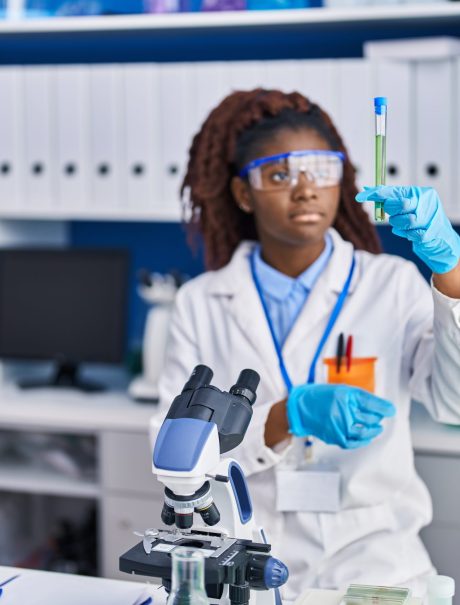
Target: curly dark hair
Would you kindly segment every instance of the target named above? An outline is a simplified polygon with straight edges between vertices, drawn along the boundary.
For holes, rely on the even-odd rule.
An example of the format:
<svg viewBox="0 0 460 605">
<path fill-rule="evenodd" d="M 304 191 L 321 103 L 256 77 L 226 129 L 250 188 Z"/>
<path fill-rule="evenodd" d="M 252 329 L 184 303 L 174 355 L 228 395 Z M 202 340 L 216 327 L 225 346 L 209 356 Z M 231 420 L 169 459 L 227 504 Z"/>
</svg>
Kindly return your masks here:
<svg viewBox="0 0 460 605">
<path fill-rule="evenodd" d="M 303 128 L 314 130 L 324 138 L 332 150 L 344 152 L 345 158 L 339 208 L 333 225 L 343 238 L 351 242 L 355 248 L 377 253 L 381 251 L 378 235 L 365 210 L 354 199 L 358 190 L 355 181 L 355 171 L 342 140 L 328 114 L 301 94 L 294 92 L 288 94 L 277 90 L 266 90 L 260 88 L 250 91 L 237 91 L 229 95 L 211 112 L 194 138 L 190 150 L 188 167 L 181 189 L 184 214 L 188 215 L 189 241 L 193 246 L 198 233 L 202 237 L 205 250 L 205 264 L 208 269 L 217 269 L 227 264 L 239 243 L 245 239 L 257 240 L 258 236 L 253 215 L 243 212 L 236 204 L 230 189 L 231 180 L 263 144 L 278 131 L 284 129 L 298 130 Z"/>
</svg>

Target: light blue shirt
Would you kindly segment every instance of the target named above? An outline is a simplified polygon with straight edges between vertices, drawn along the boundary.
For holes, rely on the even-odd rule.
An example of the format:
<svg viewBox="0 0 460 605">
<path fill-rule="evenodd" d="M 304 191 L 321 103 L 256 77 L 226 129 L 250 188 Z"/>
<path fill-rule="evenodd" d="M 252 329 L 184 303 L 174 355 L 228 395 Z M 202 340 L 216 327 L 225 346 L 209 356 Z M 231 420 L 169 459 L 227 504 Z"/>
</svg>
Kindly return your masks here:
<svg viewBox="0 0 460 605">
<path fill-rule="evenodd" d="M 255 248 L 254 257 L 255 272 L 261 288 L 264 300 L 278 343 L 282 347 L 304 304 L 316 281 L 328 263 L 333 250 L 332 238 L 327 234 L 325 240 L 325 248 L 317 260 L 300 275 L 296 278 L 285 275 L 269 265 L 262 259 L 260 245 Z"/>
</svg>

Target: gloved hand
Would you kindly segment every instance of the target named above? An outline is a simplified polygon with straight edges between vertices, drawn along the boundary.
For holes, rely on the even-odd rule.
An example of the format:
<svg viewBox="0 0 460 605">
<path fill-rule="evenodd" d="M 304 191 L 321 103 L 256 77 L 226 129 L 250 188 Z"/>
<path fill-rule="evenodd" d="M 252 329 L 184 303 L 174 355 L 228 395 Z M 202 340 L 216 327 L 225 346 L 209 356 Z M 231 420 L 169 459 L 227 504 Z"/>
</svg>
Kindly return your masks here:
<svg viewBox="0 0 460 605">
<path fill-rule="evenodd" d="M 381 186 L 379 187 L 366 187 L 363 192 L 357 194 L 356 198 L 357 202 L 374 201 L 384 202 L 384 210 L 389 216 L 389 223 L 393 226 L 392 233 L 411 240 L 414 253 L 421 258 L 432 271 L 439 274 L 445 273 L 456 267 L 460 258 L 460 238 L 453 228 L 443 210 L 441 202 L 437 193 L 433 188 L 412 186 L 404 187 Z"/>
<path fill-rule="evenodd" d="M 356 387 L 340 384 L 326 384 L 314 385 L 306 384 L 293 387 L 287 401 L 287 412 L 289 425 L 291 433 L 299 437 L 312 435 L 329 444 L 338 445 L 345 449 L 357 448 L 368 444 L 384 430 L 380 423 L 383 418 L 393 416 L 396 410 L 393 404 L 366 391 Z"/>
</svg>

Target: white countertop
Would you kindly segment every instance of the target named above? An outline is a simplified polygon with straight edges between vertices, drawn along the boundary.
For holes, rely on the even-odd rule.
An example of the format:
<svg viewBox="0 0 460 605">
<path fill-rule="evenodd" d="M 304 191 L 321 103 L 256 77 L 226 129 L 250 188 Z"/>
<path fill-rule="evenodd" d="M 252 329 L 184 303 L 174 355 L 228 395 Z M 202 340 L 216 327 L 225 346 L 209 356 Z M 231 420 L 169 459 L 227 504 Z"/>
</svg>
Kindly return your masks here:
<svg viewBox="0 0 460 605">
<path fill-rule="evenodd" d="M 69 605 L 137 605 L 150 596 L 152 600 L 152 605 L 164 605 L 168 596 L 164 589 L 154 584 L 144 584 L 90 577 L 0 566 L 0 584 L 19 573 L 19 577 L 5 585 L 1 597 L 2 605 Z M 339 605 L 343 595 L 343 591 L 324 590 L 308 590 L 296 600 L 295 605 Z M 421 600 L 414 598 L 410 598 L 407 605 L 421 605 Z"/>
<path fill-rule="evenodd" d="M 0 584 L 19 573 L 19 577 L 4 586 L 0 601 L 2 605 L 64 605 L 118 605 L 132 605 L 140 603 L 152 595 L 154 605 L 164 605 L 167 597 L 164 589 L 152 584 L 147 584 L 57 573 L 0 566 Z"/>
<path fill-rule="evenodd" d="M 460 455 L 460 426 L 447 425 L 436 422 L 431 418 L 425 408 L 419 404 L 415 403 L 412 405 L 411 420 L 412 437 L 414 450 L 418 453 L 436 454 L 445 455 Z"/>
<path fill-rule="evenodd" d="M 150 418 L 158 412 L 158 407 L 153 404 L 136 403 L 123 391 L 109 391 L 93 394 L 84 393 L 71 389 L 46 388 L 23 390 L 15 386 L 0 388 L 0 427 L 5 428 L 15 428 L 87 432 L 108 430 L 113 431 L 127 431 L 147 433 Z M 412 436 L 414 448 L 417 453 L 423 453 L 460 455 L 460 427 L 440 424 L 433 421 L 423 407 L 414 403 L 411 415 Z"/>
</svg>

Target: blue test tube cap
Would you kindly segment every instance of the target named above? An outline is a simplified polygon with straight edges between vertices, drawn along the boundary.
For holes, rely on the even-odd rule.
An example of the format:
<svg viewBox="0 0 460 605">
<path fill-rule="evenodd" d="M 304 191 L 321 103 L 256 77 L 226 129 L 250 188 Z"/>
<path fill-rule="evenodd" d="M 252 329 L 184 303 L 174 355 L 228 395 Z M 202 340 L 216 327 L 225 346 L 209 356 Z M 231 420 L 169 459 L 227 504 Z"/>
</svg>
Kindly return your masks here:
<svg viewBox="0 0 460 605">
<path fill-rule="evenodd" d="M 375 97 L 374 99 L 374 103 L 375 113 L 377 114 L 381 114 L 386 113 L 387 105 L 387 98 L 385 97 Z"/>
</svg>

